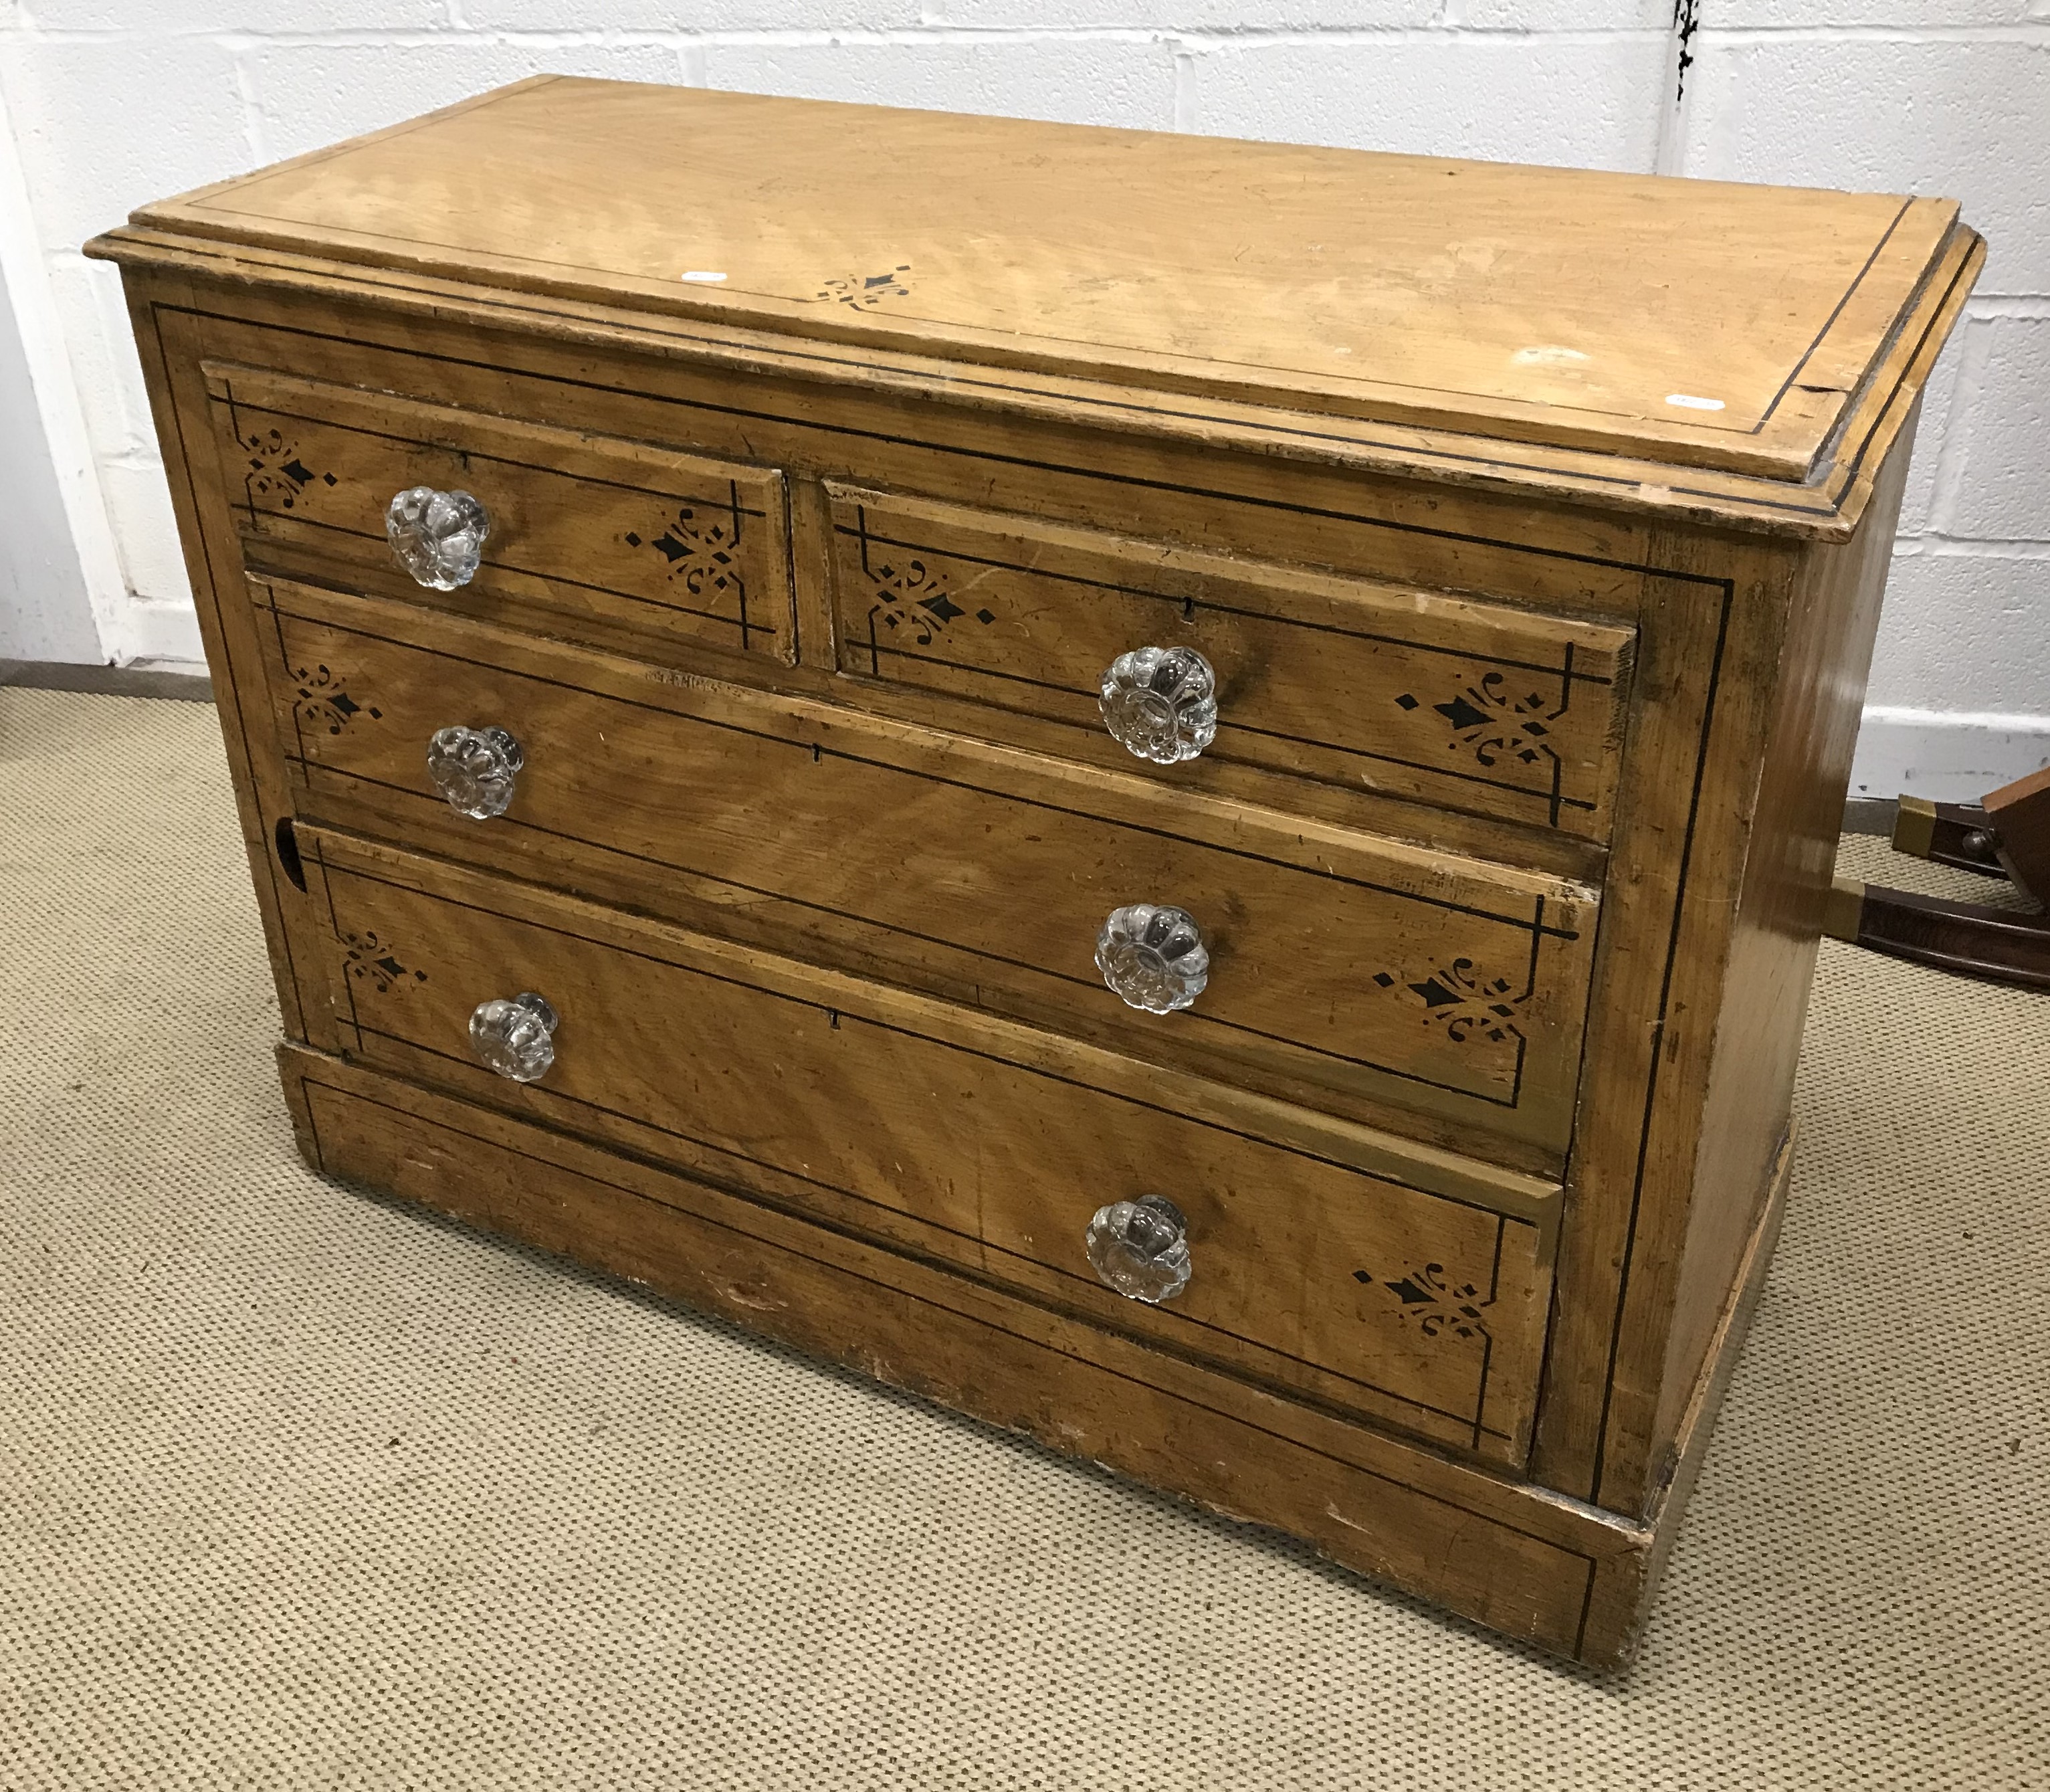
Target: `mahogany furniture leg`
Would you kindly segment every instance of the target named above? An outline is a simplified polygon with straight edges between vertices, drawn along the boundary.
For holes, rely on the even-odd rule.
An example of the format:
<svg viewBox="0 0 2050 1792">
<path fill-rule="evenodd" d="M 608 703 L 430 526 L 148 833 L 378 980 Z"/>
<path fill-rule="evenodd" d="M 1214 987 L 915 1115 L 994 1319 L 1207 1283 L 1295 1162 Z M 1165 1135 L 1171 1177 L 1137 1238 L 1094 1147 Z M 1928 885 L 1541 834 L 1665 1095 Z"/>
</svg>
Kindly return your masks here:
<svg viewBox="0 0 2050 1792">
<path fill-rule="evenodd" d="M 2034 988 L 2050 989 L 2050 916 L 1935 898 L 1838 878 L 1832 893 L 1825 926 L 1827 933 L 1882 952 L 1965 974 Z M 2050 896 L 2050 767 L 1989 793 L 1983 804 L 1943 804 L 1904 794 L 1900 799 L 1892 844 L 1897 851 L 1983 875 L 2006 878 L 2041 904 Z"/>
<path fill-rule="evenodd" d="M 1973 976 L 2050 991 L 2050 917 L 2003 908 L 1958 902 L 1840 878 L 1834 883 L 1826 917 L 1826 933 L 1891 956 Z"/>
<path fill-rule="evenodd" d="M 1896 852 L 1984 875 L 2003 878 L 2009 875 L 1997 852 L 1991 819 L 1981 804 L 1939 803 L 1903 793 L 1899 798 L 1891 845 Z"/>
<path fill-rule="evenodd" d="M 2050 766 L 1989 793 L 1983 803 L 1990 821 L 1994 851 L 2013 881 L 2041 902 L 2050 902 Z"/>
</svg>

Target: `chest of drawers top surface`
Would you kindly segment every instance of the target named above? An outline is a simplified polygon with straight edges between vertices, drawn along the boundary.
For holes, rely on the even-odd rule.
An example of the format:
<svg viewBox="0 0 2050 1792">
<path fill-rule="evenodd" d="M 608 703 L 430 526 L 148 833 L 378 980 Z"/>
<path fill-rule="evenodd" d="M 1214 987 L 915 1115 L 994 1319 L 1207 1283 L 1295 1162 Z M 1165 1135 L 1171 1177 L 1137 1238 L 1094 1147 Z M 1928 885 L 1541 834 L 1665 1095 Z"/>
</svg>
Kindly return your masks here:
<svg viewBox="0 0 2050 1792">
<path fill-rule="evenodd" d="M 1725 508 L 1760 524 L 1825 531 L 1854 520 L 1869 437 L 1887 434 L 1888 380 L 1916 345 L 1902 333 L 1937 304 L 1977 245 L 1951 201 L 1423 158 L 544 76 L 390 130 L 138 211 L 134 228 L 632 311 L 679 338 L 696 326 L 812 343 L 815 371 L 951 367 L 992 405 L 1113 387 L 1156 422 L 1198 416 L 1254 428 L 1276 450 L 1440 458 L 1448 476 L 1561 480 L 1596 497 Z"/>
</svg>

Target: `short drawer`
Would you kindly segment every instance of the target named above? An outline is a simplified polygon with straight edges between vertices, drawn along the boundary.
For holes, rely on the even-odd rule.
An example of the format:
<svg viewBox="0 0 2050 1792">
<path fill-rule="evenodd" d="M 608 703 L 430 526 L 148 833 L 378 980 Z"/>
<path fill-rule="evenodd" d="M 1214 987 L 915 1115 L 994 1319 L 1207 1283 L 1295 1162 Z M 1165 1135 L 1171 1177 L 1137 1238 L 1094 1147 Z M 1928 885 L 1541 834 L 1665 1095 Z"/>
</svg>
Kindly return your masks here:
<svg viewBox="0 0 2050 1792">
<path fill-rule="evenodd" d="M 1276 1388 L 1504 1462 L 1525 1453 L 1545 1327 L 1559 1199 L 1557 1186 L 1430 1153 L 925 999 L 389 848 L 305 828 L 300 833 L 334 1029 L 327 1049 L 516 1111 L 1014 1288 Z M 1113 1294 L 1093 1269 L 1084 1235 L 1100 1206 L 1167 1195 L 1187 1217 L 1191 1279 L 1160 1307 Z M 522 1084 L 484 1068 L 472 1031 L 478 1007 L 533 992 L 555 1020 L 544 1054 L 529 1048 Z"/>
<path fill-rule="evenodd" d="M 1495 1132 L 1561 1149 L 1569 1128 L 1595 932 L 1596 892 L 1551 876 L 1337 829 L 810 702 L 540 642 L 407 606 L 274 582 L 256 587 L 273 640 L 279 731 L 310 815 L 372 830 L 866 974 L 890 977 L 1136 1053 L 1327 1105 L 1333 1095 L 1446 1116 L 1456 1135 Z M 1179 906 L 1201 927 L 1210 956 L 1209 982 L 1191 1008 L 1157 1015 L 1125 1007 L 1094 963 L 1100 929 L 1113 910 L 1140 902 Z M 522 760 L 501 813 L 465 820 L 439 798 L 427 762 L 429 741 L 447 726 L 509 734 Z"/>
<path fill-rule="evenodd" d="M 1615 785 L 1635 631 L 1372 581 L 1131 540 L 1104 532 L 898 495 L 831 486 L 837 660 L 842 673 L 948 692 L 987 705 L 1101 730 L 1098 693 L 1112 662 L 1141 646 L 1195 649 L 1214 668 L 1217 731 L 1204 756 L 1605 840 Z"/>
<path fill-rule="evenodd" d="M 778 471 L 262 370 L 207 363 L 206 386 L 233 510 L 251 564 L 291 571 L 335 564 L 372 571 L 387 588 L 405 583 L 387 536 L 386 508 L 396 495 L 414 487 L 469 493 L 483 505 L 489 526 L 474 575 L 435 600 L 460 611 L 558 633 L 581 623 L 614 637 L 684 641 L 791 662 L 797 657 L 784 482 Z"/>
</svg>

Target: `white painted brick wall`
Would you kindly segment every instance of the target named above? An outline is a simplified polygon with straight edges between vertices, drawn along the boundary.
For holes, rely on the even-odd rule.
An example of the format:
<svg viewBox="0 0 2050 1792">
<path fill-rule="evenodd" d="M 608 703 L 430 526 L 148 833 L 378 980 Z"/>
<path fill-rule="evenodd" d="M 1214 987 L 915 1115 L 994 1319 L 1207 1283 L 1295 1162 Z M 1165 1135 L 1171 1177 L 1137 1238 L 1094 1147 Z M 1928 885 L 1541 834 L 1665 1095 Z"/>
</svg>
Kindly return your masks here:
<svg viewBox="0 0 2050 1792">
<path fill-rule="evenodd" d="M 1576 32 L 1531 35 L 1469 31 L 1293 35 L 1276 41 L 1230 37 L 1188 54 L 1179 127 L 1218 134 L 1327 143 L 1345 146 L 1623 169 L 1650 168 L 1655 155 L 1670 40 L 1660 32 Z"/>
<path fill-rule="evenodd" d="M 1711 177 L 1912 191 L 1957 196 L 1990 243 L 1989 260 L 1969 313 L 1929 387 L 1875 665 L 1855 785 L 1861 793 L 1884 796 L 1908 786 L 1933 797 L 1966 799 L 2050 759 L 2050 4 L 2043 0 L 1703 0 L 1674 172 Z"/>
<path fill-rule="evenodd" d="M 714 37 L 701 49 L 703 79 L 708 86 L 813 97 L 1051 119 L 1065 122 L 1167 129 L 1173 123 L 1176 72 L 1171 45 L 1158 35 L 1141 32 L 1105 33 L 1086 37 L 941 34 L 923 31 L 890 37 L 845 37 L 834 42 L 805 38 Z"/>
<path fill-rule="evenodd" d="M 1686 103 L 1674 107 L 1674 0 L 329 0 L 302 9 L 264 0 L 0 0 L 0 75 L 132 597 L 111 653 L 196 654 L 189 600 L 115 275 L 78 256 L 78 243 L 144 201 L 241 171 L 541 69 L 1286 140 L 1957 196 L 1993 245 L 1982 288 L 1929 389 L 1874 680 L 1860 777 L 1885 792 L 1912 773 L 1931 795 L 1960 794 L 2050 758 L 2050 0 L 1699 0 Z"/>
</svg>

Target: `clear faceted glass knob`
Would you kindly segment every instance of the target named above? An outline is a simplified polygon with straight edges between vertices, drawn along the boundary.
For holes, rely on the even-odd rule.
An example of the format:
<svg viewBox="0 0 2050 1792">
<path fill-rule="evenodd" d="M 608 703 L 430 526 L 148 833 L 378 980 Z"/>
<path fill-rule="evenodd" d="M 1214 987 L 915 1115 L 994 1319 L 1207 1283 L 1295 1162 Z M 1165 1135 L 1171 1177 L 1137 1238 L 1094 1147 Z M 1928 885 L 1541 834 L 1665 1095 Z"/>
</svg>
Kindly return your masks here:
<svg viewBox="0 0 2050 1792">
<path fill-rule="evenodd" d="M 511 999 L 493 999 L 477 1006 L 470 1022 L 470 1034 L 475 1054 L 485 1065 L 505 1078 L 523 1083 L 535 1081 L 547 1073 L 555 1058 L 551 1037 L 559 1024 L 555 1011 L 540 995 L 527 991 Z"/>
<path fill-rule="evenodd" d="M 1118 1202 L 1097 1210 L 1085 1233 L 1085 1248 L 1092 1265 L 1104 1284 L 1125 1297 L 1156 1304 L 1173 1298 L 1186 1288 L 1191 1276 L 1191 1260 L 1187 1240 L 1187 1221 L 1179 1209 L 1163 1198 L 1149 1195 L 1137 1201 Z"/>
<path fill-rule="evenodd" d="M 1184 910 L 1173 906 L 1140 904 L 1118 907 L 1106 918 L 1099 933 L 1094 956 L 1107 987 L 1132 1007 L 1163 1015 L 1190 1007 L 1206 985 L 1210 958 L 1195 920 Z"/>
<path fill-rule="evenodd" d="M 505 730 L 494 726 L 481 730 L 454 725 L 439 730 L 430 741 L 427 757 L 427 770 L 438 790 L 458 813 L 480 820 L 503 814 L 513 800 L 517 773 L 524 765 L 524 752 L 516 739 Z"/>
<path fill-rule="evenodd" d="M 466 491 L 442 492 L 423 485 L 399 492 L 390 502 L 386 514 L 388 536 L 398 563 L 420 586 L 449 591 L 469 582 L 477 572 L 491 524 L 483 504 Z"/>
<path fill-rule="evenodd" d="M 1218 723 L 1214 673 L 1205 656 L 1191 648 L 1163 649 L 1148 645 L 1121 655 L 1105 671 L 1101 686 L 1101 707 L 1109 733 L 1134 755 L 1163 765 L 1198 756 L 1214 740 Z"/>
</svg>

